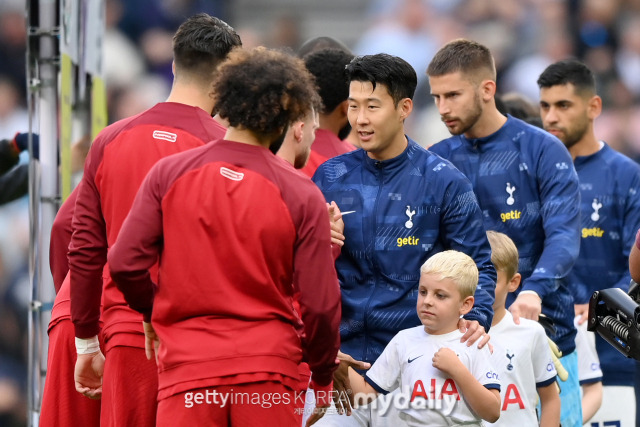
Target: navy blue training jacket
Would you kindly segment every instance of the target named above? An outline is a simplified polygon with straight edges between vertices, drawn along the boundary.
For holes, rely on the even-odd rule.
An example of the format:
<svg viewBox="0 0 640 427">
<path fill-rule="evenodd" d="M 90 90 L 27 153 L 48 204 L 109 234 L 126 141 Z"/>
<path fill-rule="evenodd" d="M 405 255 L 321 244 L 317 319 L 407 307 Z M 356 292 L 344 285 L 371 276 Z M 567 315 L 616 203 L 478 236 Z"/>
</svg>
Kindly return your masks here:
<svg viewBox="0 0 640 427">
<path fill-rule="evenodd" d="M 628 292 L 630 277 L 628 261 L 631 248 L 635 243 L 635 233 L 640 227 L 640 165 L 605 144 L 598 152 L 588 156 L 579 156 L 573 161 L 580 181 L 581 203 L 581 239 L 580 254 L 570 276 L 571 282 L 576 288 L 576 303 L 583 304 L 588 303 L 593 292 L 602 289 L 616 287 Z M 626 358 L 596 333 L 596 345 L 603 374 L 603 385 L 615 385 L 632 386 L 634 382 L 633 374 L 636 363 L 633 359 Z"/>
<path fill-rule="evenodd" d="M 486 228 L 507 234 L 515 243 L 519 251 L 519 270 L 524 281 L 516 294 L 523 290 L 534 290 L 542 299 L 542 313 L 554 320 L 557 334 L 550 336 L 566 356 L 575 349 L 574 305 L 573 292 L 569 280 L 569 274 L 578 256 L 580 241 L 580 196 L 577 175 L 570 155 L 560 140 L 543 130 L 508 115 L 507 122 L 495 133 L 486 137 L 470 140 L 463 135 L 453 136 L 432 146 L 430 150 L 449 160 L 470 179 L 482 210 Z M 516 295 L 510 293 L 507 306 L 514 301 Z"/>
<path fill-rule="evenodd" d="M 490 259 L 490 250 L 478 204 L 469 181 L 447 161 L 421 147 L 409 138 L 408 147 L 400 156 L 384 161 L 373 160 L 361 149 L 330 159 L 319 167 L 313 178 L 328 202 L 335 201 L 342 212 L 355 211 L 344 215 L 346 240 L 336 264 L 342 295 L 341 350 L 359 360 L 374 362 L 397 331 L 420 325 L 416 310 L 421 265 L 433 254 L 449 249 L 465 252 L 476 261 L 480 274 L 479 286 L 476 291 L 474 309 L 464 317 L 478 322 L 488 330 L 491 325 L 496 273 Z"/>
</svg>

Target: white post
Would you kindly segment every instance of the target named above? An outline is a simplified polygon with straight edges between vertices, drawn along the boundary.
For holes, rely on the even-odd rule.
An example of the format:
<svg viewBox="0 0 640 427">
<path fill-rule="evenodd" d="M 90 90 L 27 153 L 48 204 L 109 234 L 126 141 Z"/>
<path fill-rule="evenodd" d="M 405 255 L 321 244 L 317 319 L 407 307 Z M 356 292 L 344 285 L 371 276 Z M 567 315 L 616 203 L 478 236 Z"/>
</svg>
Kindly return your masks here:
<svg viewBox="0 0 640 427">
<path fill-rule="evenodd" d="M 37 116 L 40 150 L 39 161 L 31 160 L 30 167 L 29 211 L 30 215 L 30 239 L 29 266 L 32 289 L 31 311 L 29 317 L 29 397 L 28 406 L 30 427 L 38 425 L 44 379 L 46 372 L 46 357 L 48 345 L 47 327 L 51 316 L 51 309 L 55 294 L 52 278 L 49 267 L 49 247 L 51 227 L 58 208 L 58 171 L 57 162 L 58 128 L 57 124 L 58 110 L 58 26 L 56 20 L 58 8 L 55 0 L 31 0 L 28 13 L 34 12 L 34 5 L 37 4 L 38 20 L 38 28 L 29 27 L 29 37 L 37 42 L 33 45 L 37 52 L 27 52 L 30 107 L 30 125 Z M 33 16 L 28 16 L 28 23 L 34 22 Z"/>
</svg>

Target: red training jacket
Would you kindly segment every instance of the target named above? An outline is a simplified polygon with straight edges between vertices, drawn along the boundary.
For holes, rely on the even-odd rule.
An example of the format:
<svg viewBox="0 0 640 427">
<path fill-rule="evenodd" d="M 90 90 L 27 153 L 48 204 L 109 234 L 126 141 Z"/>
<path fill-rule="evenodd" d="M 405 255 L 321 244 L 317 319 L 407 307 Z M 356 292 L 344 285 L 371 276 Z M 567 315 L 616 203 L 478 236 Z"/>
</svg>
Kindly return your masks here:
<svg viewBox="0 0 640 427">
<path fill-rule="evenodd" d="M 324 198 L 311 180 L 296 172 L 265 148 L 222 140 L 212 144 L 162 160 L 149 173 L 138 194 L 116 244 L 108 255 L 111 275 L 131 306 L 151 320 L 161 342 L 158 357 L 159 379 L 159 400 L 193 388 L 271 380 L 282 382 L 296 391 L 298 387 L 298 366 L 303 355 L 292 304 L 293 293 L 298 291 L 312 381 L 320 386 L 330 385 L 339 344 L 340 292 L 330 248 L 330 229 Z M 160 257 L 157 287 L 147 269 Z"/>
</svg>

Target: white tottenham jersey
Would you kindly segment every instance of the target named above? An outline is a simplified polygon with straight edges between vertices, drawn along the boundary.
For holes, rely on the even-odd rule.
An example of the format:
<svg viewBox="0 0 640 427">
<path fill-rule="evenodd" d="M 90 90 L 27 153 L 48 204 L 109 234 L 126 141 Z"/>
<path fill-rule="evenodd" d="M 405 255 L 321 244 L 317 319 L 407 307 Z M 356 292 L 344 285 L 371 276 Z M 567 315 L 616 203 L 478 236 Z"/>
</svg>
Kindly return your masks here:
<svg viewBox="0 0 640 427">
<path fill-rule="evenodd" d="M 501 380 L 501 412 L 499 420 L 495 423 L 486 425 L 507 426 L 534 426 L 539 424 L 536 412 L 536 405 L 538 401 L 537 387 L 542 387 L 554 383 L 556 376 L 556 372 L 548 342 L 544 329 L 539 323 L 525 318 L 520 317 L 520 325 L 516 325 L 510 312 L 507 311 L 503 319 L 490 329 L 491 341 L 494 348 L 492 360 Z"/>
<path fill-rule="evenodd" d="M 386 397 L 393 398 L 402 418 L 410 425 L 447 426 L 463 424 L 468 425 L 482 425 L 479 417 L 475 415 L 464 401 L 456 383 L 443 372 L 433 366 L 432 357 L 442 346 L 452 349 L 477 380 L 485 387 L 499 389 L 499 379 L 491 364 L 491 355 L 487 346 L 481 349 L 476 346 L 469 347 L 460 341 L 463 334 L 457 330 L 443 335 L 428 335 L 422 326 L 400 331 L 386 347 L 366 375 L 367 381 L 378 391 L 384 393 L 392 391 L 399 387 L 401 392 L 379 397 L 374 403 Z"/>
</svg>

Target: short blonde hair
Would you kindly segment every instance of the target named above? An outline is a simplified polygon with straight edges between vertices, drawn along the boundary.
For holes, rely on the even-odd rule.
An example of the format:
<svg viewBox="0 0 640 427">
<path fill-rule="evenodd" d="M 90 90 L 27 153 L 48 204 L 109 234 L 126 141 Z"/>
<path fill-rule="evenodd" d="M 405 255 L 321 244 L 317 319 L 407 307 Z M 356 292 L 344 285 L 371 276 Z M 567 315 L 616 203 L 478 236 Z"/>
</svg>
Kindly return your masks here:
<svg viewBox="0 0 640 427">
<path fill-rule="evenodd" d="M 487 231 L 487 236 L 492 250 L 491 260 L 496 270 L 500 270 L 506 273 L 508 280 L 512 279 L 518 271 L 519 263 L 519 257 L 517 248 L 513 240 L 503 233 L 491 230 Z"/>
<path fill-rule="evenodd" d="M 461 252 L 453 250 L 448 250 L 436 254 L 430 257 L 420 268 L 421 275 L 432 274 L 439 276 L 439 280 L 446 279 L 451 279 L 458 285 L 458 289 L 463 299 L 474 295 L 479 279 L 479 273 L 475 261 L 467 255 Z"/>
</svg>

